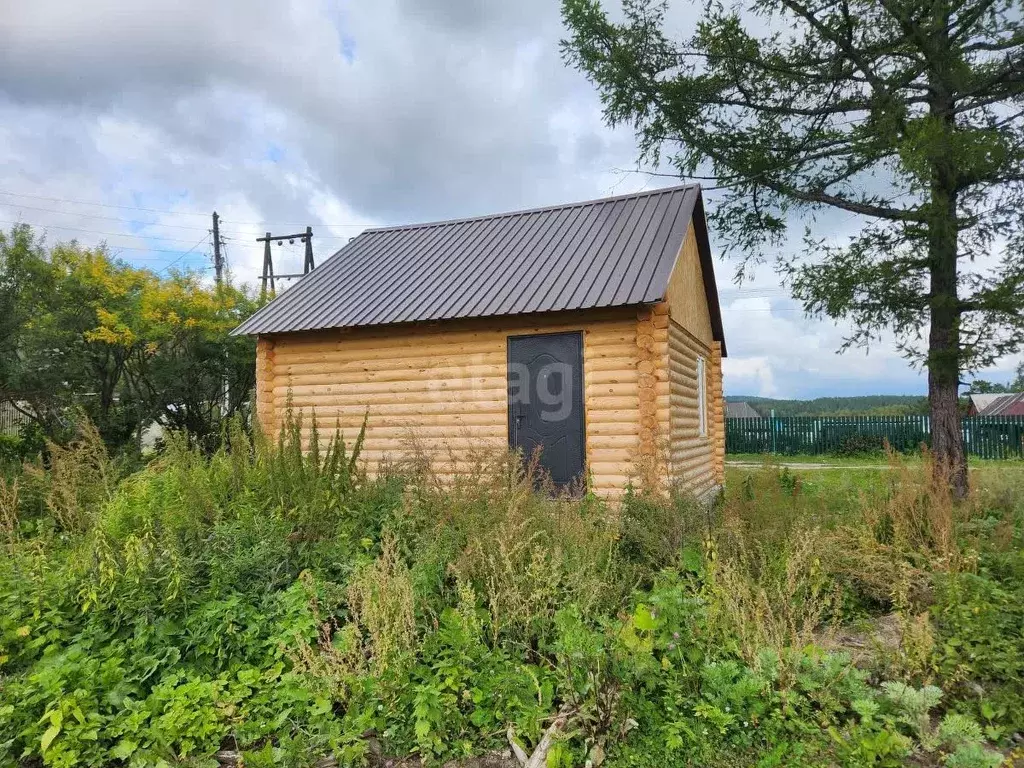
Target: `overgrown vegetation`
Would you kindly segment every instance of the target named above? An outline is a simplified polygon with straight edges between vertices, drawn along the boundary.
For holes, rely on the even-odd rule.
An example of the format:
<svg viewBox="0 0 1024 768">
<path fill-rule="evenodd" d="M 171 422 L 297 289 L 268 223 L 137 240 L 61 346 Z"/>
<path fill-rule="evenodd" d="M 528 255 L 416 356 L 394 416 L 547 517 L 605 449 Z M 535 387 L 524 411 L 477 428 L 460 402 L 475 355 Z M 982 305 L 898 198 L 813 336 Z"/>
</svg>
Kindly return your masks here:
<svg viewBox="0 0 1024 768">
<path fill-rule="evenodd" d="M 515 748 L 524 759 L 539 748 L 546 766 L 902 765 L 997 766 L 1024 724 L 1024 568 L 1021 481 L 1008 472 L 980 478 L 969 500 L 954 504 L 926 467 L 899 465 L 842 494 L 815 489 L 813 480 L 772 466 L 731 477 L 725 502 L 711 512 L 678 495 L 661 497 L 632 488 L 620 505 L 548 495 L 513 455 L 481 455 L 471 473 L 444 485 L 418 460 L 393 464 L 371 480 L 358 469 L 359 442 L 316 441 L 304 455 L 294 423 L 273 445 L 233 427 L 212 456 L 176 439 L 146 467 L 131 474 L 108 459 L 95 429 L 51 454 L 49 470 L 31 465 L 0 488 L 0 765 L 212 765 L 215 758 L 250 766 L 311 765 L 327 755 L 356 766 L 387 754 L 434 763 Z"/>
<path fill-rule="evenodd" d="M 96 426 L 110 451 L 140 454 L 145 431 L 154 425 L 184 433 L 209 450 L 214 449 L 223 423 L 234 413 L 244 411 L 254 382 L 255 341 L 249 337 L 231 337 L 228 332 L 257 309 L 257 303 L 249 290 L 231 285 L 230 280 L 215 286 L 206 283 L 201 272 L 171 270 L 168 275 L 138 268 L 110 255 L 104 247 L 87 249 L 74 242 L 49 246 L 26 225 L 16 225 L 8 233 L 0 232 L 0 403 L 30 423 L 29 432 L 61 443 L 74 434 L 74 425 L 84 415 Z M 0 435 L 0 462 L 18 447 Z"/>
</svg>

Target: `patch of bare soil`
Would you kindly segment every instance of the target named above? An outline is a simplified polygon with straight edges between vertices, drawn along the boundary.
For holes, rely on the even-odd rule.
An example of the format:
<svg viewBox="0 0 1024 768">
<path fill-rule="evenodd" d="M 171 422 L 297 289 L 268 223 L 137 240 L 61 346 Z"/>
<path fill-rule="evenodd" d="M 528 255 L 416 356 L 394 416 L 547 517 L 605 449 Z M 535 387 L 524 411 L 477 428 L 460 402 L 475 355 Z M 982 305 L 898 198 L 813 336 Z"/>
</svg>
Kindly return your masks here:
<svg viewBox="0 0 1024 768">
<path fill-rule="evenodd" d="M 870 625 L 860 629 L 846 628 L 829 636 L 822 636 L 821 641 L 824 646 L 834 650 L 845 651 L 849 653 L 854 664 L 859 667 L 867 667 L 879 653 L 895 653 L 900 647 L 902 635 L 899 617 L 894 612 L 874 619 Z"/>
</svg>

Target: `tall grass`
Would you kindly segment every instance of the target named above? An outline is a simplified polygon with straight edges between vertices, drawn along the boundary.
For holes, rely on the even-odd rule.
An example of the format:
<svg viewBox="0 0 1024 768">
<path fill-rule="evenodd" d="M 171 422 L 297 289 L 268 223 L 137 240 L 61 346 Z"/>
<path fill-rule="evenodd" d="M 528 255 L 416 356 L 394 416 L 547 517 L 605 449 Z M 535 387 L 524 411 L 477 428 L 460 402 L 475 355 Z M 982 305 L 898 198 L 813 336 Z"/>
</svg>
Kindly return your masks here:
<svg viewBox="0 0 1024 768">
<path fill-rule="evenodd" d="M 1007 508 L 1017 504 L 1022 490 L 998 490 L 1000 483 L 978 482 L 967 501 L 955 502 L 944 482 L 932 472 L 931 458 L 926 452 L 922 461 L 908 462 L 895 453 L 888 454 L 889 470 L 851 496 L 850 503 L 831 511 L 806 491 L 805 483 L 814 473 L 802 477 L 770 463 L 729 489 L 709 541 L 709 590 L 713 614 L 724 638 L 739 645 L 742 655 L 753 662 L 762 648 L 800 648 L 811 642 L 828 642 L 846 616 L 873 610 L 895 610 L 902 639 L 905 666 L 922 668 L 931 645 L 926 610 L 935 573 L 954 573 L 975 567 L 976 557 L 965 536 L 975 519 L 992 513 L 994 498 L 1013 499 Z M 994 528 L 1004 534 L 1015 529 L 1008 510 Z"/>
</svg>

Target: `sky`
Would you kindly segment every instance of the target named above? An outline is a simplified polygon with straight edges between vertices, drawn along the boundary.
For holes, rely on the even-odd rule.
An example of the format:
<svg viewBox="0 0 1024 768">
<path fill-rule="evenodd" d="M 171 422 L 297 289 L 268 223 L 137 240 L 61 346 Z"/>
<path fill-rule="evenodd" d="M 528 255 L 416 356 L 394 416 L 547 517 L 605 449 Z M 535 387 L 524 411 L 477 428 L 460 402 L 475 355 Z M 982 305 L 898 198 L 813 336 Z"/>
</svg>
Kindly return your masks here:
<svg viewBox="0 0 1024 768">
<path fill-rule="evenodd" d="M 229 266 L 235 281 L 256 283 L 263 257 L 256 236 L 314 229 L 315 255 L 320 262 L 367 226 L 444 219 L 604 197 L 673 183 L 670 179 L 637 171 L 635 139 L 629 130 L 606 128 L 595 89 L 562 61 L 558 45 L 563 33 L 557 0 L 374 0 L 89 0 L 5 0 L 0 18 L 0 229 L 22 221 L 44 231 L 48 242 L 104 243 L 124 260 L 161 272 L 178 268 L 211 270 L 210 214 L 220 213 Z M 806 318 L 767 267 L 738 287 L 732 280 L 737 264 L 721 257 L 723 247 L 711 234 L 729 355 L 724 364 L 726 394 L 805 398 L 843 395 L 925 393 L 925 376 L 902 360 L 889 341 L 837 356 L 846 329 L 832 321 Z M 274 249 L 276 272 L 301 272 L 302 250 L 299 244 Z M 677 2 L 671 21 L 682 33 L 695 21 L 700 6 Z M 1007 358 L 982 377 L 1006 382 L 1018 359 Z"/>
</svg>

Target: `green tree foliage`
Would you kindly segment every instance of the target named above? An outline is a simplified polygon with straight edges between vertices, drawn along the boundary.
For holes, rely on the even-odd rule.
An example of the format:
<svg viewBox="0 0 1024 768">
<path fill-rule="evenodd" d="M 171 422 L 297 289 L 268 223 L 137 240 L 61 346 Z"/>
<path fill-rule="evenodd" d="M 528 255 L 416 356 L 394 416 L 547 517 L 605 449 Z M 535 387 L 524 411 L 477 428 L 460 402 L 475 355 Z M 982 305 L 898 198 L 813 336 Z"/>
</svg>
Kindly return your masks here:
<svg viewBox="0 0 1024 768">
<path fill-rule="evenodd" d="M 901 395 L 897 396 L 875 395 L 844 397 L 823 397 L 810 400 L 794 400 L 754 397 L 727 396 L 726 400 L 747 402 L 760 413 L 768 417 L 773 410 L 776 417 L 799 416 L 889 416 L 922 415 L 927 413 L 927 399 L 921 396 Z"/>
<path fill-rule="evenodd" d="M 1024 392 L 1024 362 L 1017 366 L 1015 374 L 1015 379 L 1008 384 L 995 383 L 980 379 L 976 379 L 972 381 L 966 394 L 1012 393 L 1019 392 Z"/>
<path fill-rule="evenodd" d="M 28 364 L 25 340 L 30 333 L 29 329 L 33 308 L 42 305 L 43 298 L 53 292 L 53 273 L 44 250 L 27 226 L 17 226 L 8 235 L 0 231 L 0 388 L 5 398 L 19 407 L 23 403 L 44 422 L 50 415 L 44 405 L 50 399 L 46 395 L 56 393 L 61 384 L 60 380 L 51 380 L 42 385 L 42 380 L 52 368 L 38 359 L 34 367 Z"/>
<path fill-rule="evenodd" d="M 724 189 L 713 210 L 714 227 L 742 254 L 744 267 L 763 259 L 764 249 L 784 245 L 793 213 L 809 217 L 834 208 L 860 221 L 860 231 L 844 243 L 807 232 L 804 253 L 778 256 L 778 266 L 807 312 L 852 320 L 853 330 L 847 344 L 866 344 L 891 328 L 907 356 L 928 366 L 935 453 L 957 492 L 966 490 L 966 467 L 956 407 L 960 373 L 982 367 L 1021 347 L 1024 328 L 1024 265 L 1020 219 L 1024 204 L 1024 123 L 1022 116 L 1024 29 L 1018 4 L 1008 0 L 756 0 L 735 5 L 709 2 L 693 36 L 677 43 L 665 34 L 665 4 L 659 0 L 623 0 L 623 21 L 613 21 L 597 0 L 562 0 L 569 37 L 563 46 L 568 60 L 591 78 L 601 93 L 608 122 L 634 126 L 644 158 L 655 161 L 664 153 L 680 175 L 712 178 Z M 919 343 L 927 326 L 927 350 Z"/>
<path fill-rule="evenodd" d="M 73 242 L 46 248 L 27 226 L 18 226 L 8 234 L 0 233 L 0 397 L 31 416 L 52 439 L 64 435 L 71 412 L 81 410 L 96 424 L 108 446 L 119 448 L 138 438 L 141 429 L 155 421 L 170 429 L 187 429 L 194 439 L 208 444 L 218 433 L 222 419 L 237 411 L 247 399 L 254 382 L 252 339 L 229 337 L 230 330 L 255 310 L 255 302 L 246 291 L 227 285 L 216 288 L 204 285 L 196 274 L 175 273 L 167 278 L 112 258 L 103 248 L 87 249 Z"/>
<path fill-rule="evenodd" d="M 229 333 L 256 309 L 256 303 L 249 294 L 228 284 L 216 288 L 203 285 L 196 274 L 176 275 L 155 285 L 143 297 L 144 318 L 149 332 L 146 346 L 128 371 L 132 390 L 151 406 L 150 414 L 171 429 L 183 430 L 210 450 L 215 445 L 224 419 L 239 411 L 248 400 L 255 383 L 255 345 L 251 337 L 230 337 Z"/>
</svg>

